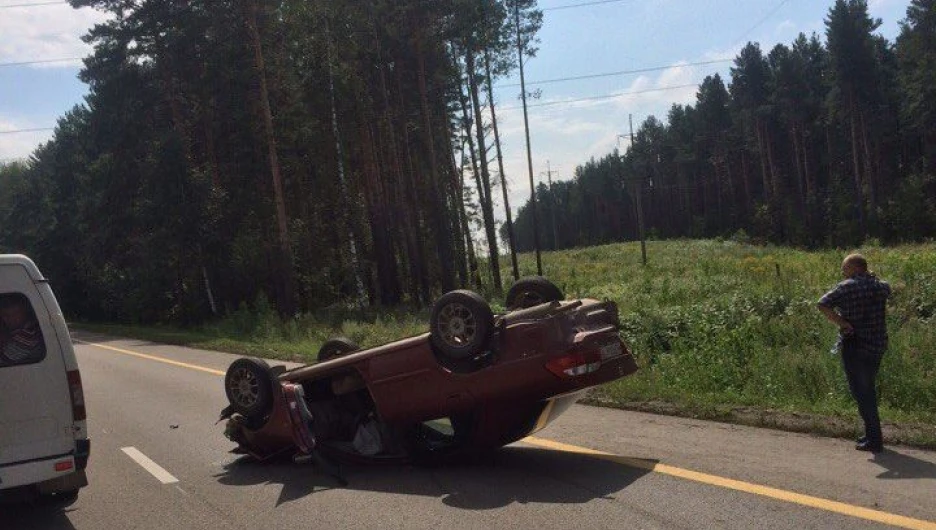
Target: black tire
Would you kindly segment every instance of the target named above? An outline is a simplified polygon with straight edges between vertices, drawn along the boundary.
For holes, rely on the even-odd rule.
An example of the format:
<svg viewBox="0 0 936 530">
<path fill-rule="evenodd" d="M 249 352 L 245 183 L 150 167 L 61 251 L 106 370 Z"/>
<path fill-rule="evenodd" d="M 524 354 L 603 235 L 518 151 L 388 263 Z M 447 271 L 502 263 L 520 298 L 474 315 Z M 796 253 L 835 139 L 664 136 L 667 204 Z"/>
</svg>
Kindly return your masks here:
<svg viewBox="0 0 936 530">
<path fill-rule="evenodd" d="M 466 290 L 457 290 L 445 294 L 434 304 L 430 320 L 430 340 L 436 351 L 447 358 L 454 360 L 465 360 L 476 356 L 487 350 L 494 328 L 493 312 L 487 302 L 479 294 Z"/>
<path fill-rule="evenodd" d="M 72 506 L 77 501 L 79 494 L 79 489 L 69 490 L 70 491 L 57 492 L 48 496 L 48 499 L 55 508 L 64 508 Z"/>
<path fill-rule="evenodd" d="M 273 393 L 275 378 L 272 374 L 269 366 L 264 360 L 255 358 L 239 358 L 230 365 L 225 375 L 225 389 L 228 399 L 235 411 L 243 415 L 252 423 L 267 416 L 271 412 L 273 403 Z"/>
<path fill-rule="evenodd" d="M 513 310 L 522 309 L 549 302 L 560 301 L 564 299 L 564 295 L 560 289 L 554 284 L 545 278 L 540 276 L 530 276 L 519 279 L 509 290 L 506 297 L 506 306 L 508 310 Z"/>
<path fill-rule="evenodd" d="M 321 347 L 317 356 L 318 362 L 324 362 L 338 357 L 344 354 L 360 350 L 360 346 L 351 340 L 345 337 L 336 337 L 325 342 Z"/>
</svg>

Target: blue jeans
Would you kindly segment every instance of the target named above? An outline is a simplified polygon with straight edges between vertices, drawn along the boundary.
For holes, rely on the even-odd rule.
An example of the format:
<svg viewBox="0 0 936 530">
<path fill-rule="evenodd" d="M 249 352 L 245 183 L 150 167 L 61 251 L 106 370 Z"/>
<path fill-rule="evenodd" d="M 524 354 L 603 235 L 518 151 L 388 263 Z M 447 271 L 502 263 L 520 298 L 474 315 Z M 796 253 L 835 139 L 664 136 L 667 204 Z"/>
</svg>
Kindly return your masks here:
<svg viewBox="0 0 936 530">
<path fill-rule="evenodd" d="M 859 413 L 865 425 L 865 435 L 870 444 L 881 444 L 883 439 L 879 416 L 877 395 L 875 385 L 876 377 L 880 367 L 882 356 L 868 353 L 856 348 L 850 348 L 846 343 L 842 351 L 842 361 L 850 391 L 858 406 Z"/>
</svg>

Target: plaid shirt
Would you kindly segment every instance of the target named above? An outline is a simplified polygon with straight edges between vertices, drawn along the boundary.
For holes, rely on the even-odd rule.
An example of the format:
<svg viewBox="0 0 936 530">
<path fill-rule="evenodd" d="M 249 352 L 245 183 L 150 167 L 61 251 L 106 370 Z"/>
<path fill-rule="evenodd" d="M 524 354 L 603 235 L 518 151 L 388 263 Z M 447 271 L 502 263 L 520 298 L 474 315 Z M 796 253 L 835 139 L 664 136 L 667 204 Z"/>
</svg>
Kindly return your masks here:
<svg viewBox="0 0 936 530">
<path fill-rule="evenodd" d="M 840 283 L 819 300 L 820 305 L 836 309 L 841 316 L 852 325 L 860 349 L 872 354 L 881 355 L 887 350 L 888 338 L 885 319 L 886 301 L 892 292 L 889 284 L 869 274 L 859 274 Z"/>
</svg>

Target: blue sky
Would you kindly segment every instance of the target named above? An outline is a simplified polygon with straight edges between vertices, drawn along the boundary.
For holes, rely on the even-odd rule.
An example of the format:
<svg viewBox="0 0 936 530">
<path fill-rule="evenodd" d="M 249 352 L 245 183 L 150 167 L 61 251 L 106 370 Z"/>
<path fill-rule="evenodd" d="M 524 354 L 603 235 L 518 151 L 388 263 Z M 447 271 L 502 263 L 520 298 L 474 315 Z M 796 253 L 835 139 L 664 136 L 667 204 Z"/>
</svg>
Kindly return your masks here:
<svg viewBox="0 0 936 530">
<path fill-rule="evenodd" d="M 650 113 L 662 118 L 673 103 L 693 103 L 695 87 L 705 76 L 719 71 L 727 81 L 730 62 L 699 66 L 678 66 L 703 61 L 732 59 L 747 41 L 759 42 L 765 52 L 778 43 L 790 43 L 799 32 L 824 32 L 823 20 L 833 0 L 624 0 L 566 9 L 567 5 L 589 3 L 596 0 L 539 0 L 545 12 L 538 56 L 527 64 L 527 79 L 532 83 L 542 80 L 628 70 L 667 67 L 653 72 L 530 86 L 543 92 L 541 99 L 530 104 L 551 104 L 530 108 L 530 116 L 535 178 L 543 181 L 549 160 L 556 179 L 570 179 L 577 165 L 610 152 L 618 145 L 618 134 L 626 134 L 628 113 L 634 114 L 635 129 Z M 40 0 L 0 0 L 0 64 L 6 63 L 85 56 L 90 49 L 79 38 L 102 14 L 86 9 L 76 11 L 65 5 L 7 8 L 1 6 L 28 3 Z M 60 115 L 81 102 L 87 88 L 76 78 L 80 63 L 72 61 L 28 66 L 0 66 L 0 131 L 52 127 Z M 504 79 L 497 83 L 496 100 L 505 145 L 506 171 L 511 191 L 511 205 L 515 210 L 529 195 L 522 119 L 516 86 L 505 86 L 519 79 Z M 869 0 L 872 15 L 884 21 L 878 32 L 892 41 L 899 32 L 899 21 L 904 18 L 908 0 Z M 0 134 L 0 160 L 27 156 L 37 144 L 50 138 L 51 132 Z M 564 103 L 573 99 L 625 94 L 598 100 Z"/>
</svg>

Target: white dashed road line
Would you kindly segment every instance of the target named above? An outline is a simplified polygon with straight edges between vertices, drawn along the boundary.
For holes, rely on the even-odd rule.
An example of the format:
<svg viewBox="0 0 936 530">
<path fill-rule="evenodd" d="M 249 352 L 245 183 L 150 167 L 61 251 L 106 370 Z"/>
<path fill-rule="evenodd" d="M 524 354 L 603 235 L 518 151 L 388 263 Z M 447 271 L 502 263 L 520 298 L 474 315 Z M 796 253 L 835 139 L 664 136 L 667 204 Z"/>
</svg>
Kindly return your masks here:
<svg viewBox="0 0 936 530">
<path fill-rule="evenodd" d="M 126 447 L 121 449 L 126 454 L 133 460 L 151 474 L 163 484 L 168 484 L 177 483 L 179 480 L 134 447 Z"/>
</svg>

